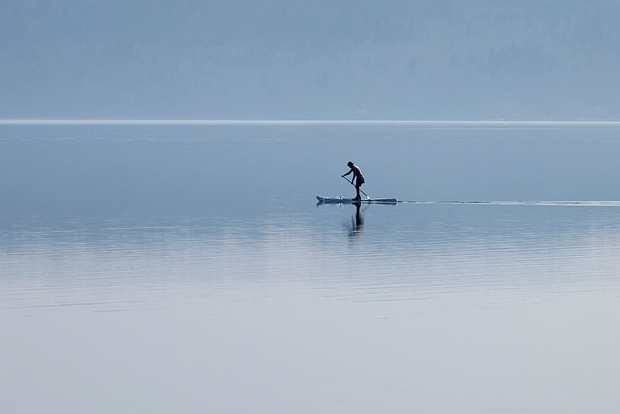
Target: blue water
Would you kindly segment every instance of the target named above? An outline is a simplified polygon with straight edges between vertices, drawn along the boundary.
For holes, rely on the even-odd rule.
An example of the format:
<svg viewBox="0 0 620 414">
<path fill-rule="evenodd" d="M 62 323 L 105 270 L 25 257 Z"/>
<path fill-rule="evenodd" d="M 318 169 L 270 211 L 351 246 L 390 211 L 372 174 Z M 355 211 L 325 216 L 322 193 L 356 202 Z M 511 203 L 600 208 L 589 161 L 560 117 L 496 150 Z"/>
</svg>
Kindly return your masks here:
<svg viewBox="0 0 620 414">
<path fill-rule="evenodd" d="M 620 345 L 620 195 L 618 162 L 620 127 L 605 125 L 412 126 L 389 125 L 0 125 L 0 351 L 3 411 L 24 413 L 193 412 L 339 412 L 448 413 L 495 412 L 571 413 L 617 411 L 620 407 L 617 349 Z M 394 197 L 408 202 L 393 205 L 317 205 L 315 196 L 353 196 L 354 188 L 340 177 L 350 160 L 361 166 L 366 178 L 365 191 L 373 197 Z"/>
</svg>

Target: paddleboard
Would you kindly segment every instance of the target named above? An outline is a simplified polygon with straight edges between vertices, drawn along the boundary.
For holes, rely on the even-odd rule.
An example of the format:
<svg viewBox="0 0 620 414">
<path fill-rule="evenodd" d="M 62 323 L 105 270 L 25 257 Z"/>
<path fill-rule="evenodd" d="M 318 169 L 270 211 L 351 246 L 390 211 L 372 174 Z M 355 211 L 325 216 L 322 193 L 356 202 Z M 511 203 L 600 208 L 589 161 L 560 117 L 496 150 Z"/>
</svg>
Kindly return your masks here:
<svg viewBox="0 0 620 414">
<path fill-rule="evenodd" d="M 357 200 L 349 198 L 335 197 L 327 197 L 317 196 L 317 200 L 321 203 L 351 204 L 362 203 L 368 203 L 373 204 L 371 203 L 382 204 L 395 204 L 398 202 L 396 198 L 389 198 L 369 199 L 365 199 Z"/>
</svg>

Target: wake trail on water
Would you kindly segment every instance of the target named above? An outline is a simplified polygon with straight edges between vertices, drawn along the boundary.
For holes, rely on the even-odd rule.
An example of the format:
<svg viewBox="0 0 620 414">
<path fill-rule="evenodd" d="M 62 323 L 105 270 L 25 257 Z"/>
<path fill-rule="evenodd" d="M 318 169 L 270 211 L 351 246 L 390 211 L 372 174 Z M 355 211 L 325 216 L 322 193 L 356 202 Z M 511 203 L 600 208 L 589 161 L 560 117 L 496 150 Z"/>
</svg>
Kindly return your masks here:
<svg viewBox="0 0 620 414">
<path fill-rule="evenodd" d="M 399 200 L 398 203 L 409 204 L 447 204 L 470 205 L 512 205 L 535 206 L 574 206 L 597 207 L 620 207 L 620 201 L 411 201 Z"/>
</svg>

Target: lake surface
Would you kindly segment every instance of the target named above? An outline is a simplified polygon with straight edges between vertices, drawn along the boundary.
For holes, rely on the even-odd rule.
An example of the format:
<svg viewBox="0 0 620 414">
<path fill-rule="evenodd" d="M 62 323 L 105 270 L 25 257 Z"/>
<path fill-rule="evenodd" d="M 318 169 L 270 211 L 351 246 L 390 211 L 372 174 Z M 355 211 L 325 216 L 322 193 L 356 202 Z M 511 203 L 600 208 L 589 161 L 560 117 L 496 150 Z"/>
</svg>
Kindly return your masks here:
<svg viewBox="0 0 620 414">
<path fill-rule="evenodd" d="M 380 125 L 230 125 L 0 125 L 0 327 L 0 404 L 6 412 L 33 413 L 318 413 L 560 413 L 615 412 L 620 409 L 620 190 L 620 126 L 576 124 Z M 349 160 L 360 166 L 367 180 L 362 189 L 373 197 L 395 197 L 406 202 L 395 205 L 317 205 L 315 196 L 353 196 L 356 190 L 341 177 Z"/>
</svg>

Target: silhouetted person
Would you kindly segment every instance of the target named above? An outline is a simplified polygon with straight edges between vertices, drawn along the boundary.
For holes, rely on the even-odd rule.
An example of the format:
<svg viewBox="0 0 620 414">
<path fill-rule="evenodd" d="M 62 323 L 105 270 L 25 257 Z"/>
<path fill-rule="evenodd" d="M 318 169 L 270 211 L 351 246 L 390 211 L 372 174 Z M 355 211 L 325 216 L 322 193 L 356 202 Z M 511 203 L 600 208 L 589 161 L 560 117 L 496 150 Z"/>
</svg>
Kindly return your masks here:
<svg viewBox="0 0 620 414">
<path fill-rule="evenodd" d="M 350 167 L 350 171 L 341 176 L 344 177 L 352 173 L 353 173 L 352 183 L 354 179 L 355 181 L 354 185 L 356 189 L 357 194 L 354 200 L 361 200 L 360 191 L 360 187 L 365 181 L 363 176 L 359 167 L 353 164 L 353 162 L 349 162 L 346 164 Z"/>
</svg>

